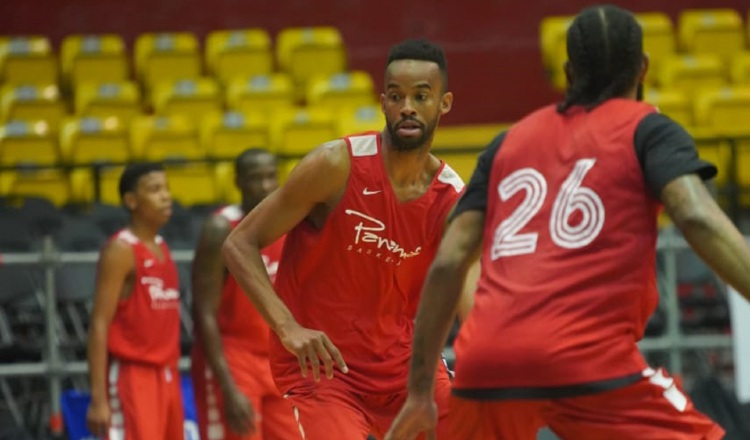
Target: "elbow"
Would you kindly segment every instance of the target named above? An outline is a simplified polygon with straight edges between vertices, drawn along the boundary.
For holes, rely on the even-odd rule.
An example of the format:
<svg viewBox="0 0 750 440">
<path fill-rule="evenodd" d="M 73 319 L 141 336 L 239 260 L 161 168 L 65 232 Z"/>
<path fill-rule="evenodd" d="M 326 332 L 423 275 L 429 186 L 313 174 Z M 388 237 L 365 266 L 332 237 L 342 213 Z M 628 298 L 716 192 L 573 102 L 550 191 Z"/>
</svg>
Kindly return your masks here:
<svg viewBox="0 0 750 440">
<path fill-rule="evenodd" d="M 693 208 L 683 210 L 677 215 L 673 216 L 673 220 L 676 226 L 684 235 L 688 235 L 694 233 L 706 231 L 710 229 L 712 224 L 712 217 L 708 210 L 695 207 Z"/>
</svg>

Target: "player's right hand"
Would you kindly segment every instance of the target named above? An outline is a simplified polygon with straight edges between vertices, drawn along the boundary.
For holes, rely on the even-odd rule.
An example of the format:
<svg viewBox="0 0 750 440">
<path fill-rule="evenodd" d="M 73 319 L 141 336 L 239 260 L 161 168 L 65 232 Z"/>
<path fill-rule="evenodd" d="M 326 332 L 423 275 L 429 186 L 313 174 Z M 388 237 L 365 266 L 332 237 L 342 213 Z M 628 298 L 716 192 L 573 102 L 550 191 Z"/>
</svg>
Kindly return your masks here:
<svg viewBox="0 0 750 440">
<path fill-rule="evenodd" d="M 225 418 L 228 426 L 231 431 L 242 436 L 256 434 L 256 415 L 251 403 L 239 390 L 235 389 L 224 393 Z"/>
<path fill-rule="evenodd" d="M 93 400 L 89 406 L 86 417 L 87 426 L 91 434 L 97 437 L 103 438 L 107 437 L 111 414 L 109 406 L 106 400 L 99 402 Z"/>
<path fill-rule="evenodd" d="M 307 377 L 308 373 L 308 365 L 316 382 L 320 381 L 320 368 L 321 360 L 324 366 L 326 377 L 332 380 L 334 364 L 344 373 L 348 373 L 348 368 L 340 352 L 330 340 L 325 333 L 316 330 L 308 329 L 298 325 L 295 325 L 278 334 L 285 348 L 298 358 L 300 368 L 303 377 Z"/>
</svg>

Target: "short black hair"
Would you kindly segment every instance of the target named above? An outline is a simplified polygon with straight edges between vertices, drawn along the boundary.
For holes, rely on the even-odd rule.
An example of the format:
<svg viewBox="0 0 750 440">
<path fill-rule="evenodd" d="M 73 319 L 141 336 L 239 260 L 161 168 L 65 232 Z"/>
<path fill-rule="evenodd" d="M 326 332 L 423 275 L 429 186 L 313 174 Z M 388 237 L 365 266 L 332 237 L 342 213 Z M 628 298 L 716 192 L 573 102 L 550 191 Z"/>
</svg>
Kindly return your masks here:
<svg viewBox="0 0 750 440">
<path fill-rule="evenodd" d="M 642 29 L 632 13 L 615 5 L 598 5 L 586 8 L 576 17 L 567 32 L 567 50 L 569 66 L 573 75 L 572 84 L 568 85 L 565 98 L 558 106 L 558 112 L 564 112 L 573 105 L 583 105 L 589 110 L 609 99 L 622 96 L 633 86 L 640 72 L 643 59 Z"/>
<path fill-rule="evenodd" d="M 152 172 L 164 171 L 164 168 L 162 164 L 153 162 L 136 162 L 127 165 L 122 174 L 119 181 L 119 194 L 122 199 L 126 193 L 135 191 L 137 187 L 139 179 L 143 176 Z"/>
<path fill-rule="evenodd" d="M 404 60 L 417 60 L 434 62 L 438 65 L 443 79 L 443 90 L 447 90 L 448 79 L 447 72 L 447 60 L 443 50 L 440 46 L 425 39 L 408 39 L 391 47 L 388 54 L 386 69 L 393 61 Z"/>
<path fill-rule="evenodd" d="M 264 148 L 249 148 L 243 151 L 236 157 L 234 162 L 235 172 L 236 175 L 239 175 L 245 161 L 246 160 L 259 155 L 266 154 L 273 156 L 276 160 L 276 156 L 268 150 Z"/>
</svg>

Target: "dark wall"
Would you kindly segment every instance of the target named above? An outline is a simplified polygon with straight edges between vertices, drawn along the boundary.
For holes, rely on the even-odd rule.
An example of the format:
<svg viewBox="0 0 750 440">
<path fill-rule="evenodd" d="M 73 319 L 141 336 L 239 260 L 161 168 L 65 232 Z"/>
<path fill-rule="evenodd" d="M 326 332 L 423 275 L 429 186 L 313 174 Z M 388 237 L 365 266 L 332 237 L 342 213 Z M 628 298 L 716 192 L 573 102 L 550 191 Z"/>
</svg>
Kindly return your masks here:
<svg viewBox="0 0 750 440">
<path fill-rule="evenodd" d="M 449 59 L 450 88 L 456 94 L 454 109 L 444 120 L 445 124 L 511 121 L 534 108 L 558 97 L 548 86 L 542 72 L 538 43 L 539 20 L 545 15 L 572 14 L 591 2 L 582 0 L 415 0 L 408 1 L 324 0 L 0 0 L 0 34 L 39 33 L 49 35 L 57 44 L 66 34 L 112 32 L 124 35 L 130 44 L 138 33 L 149 31 L 191 31 L 201 36 L 216 28 L 264 27 L 274 35 L 283 27 L 306 25 L 336 25 L 341 29 L 348 47 L 351 67 L 370 71 L 379 83 L 382 79 L 384 58 L 389 46 L 406 37 L 424 36 L 443 44 Z M 746 16 L 750 3 L 745 0 L 630 0 L 618 3 L 634 11 L 662 10 L 668 12 L 675 20 L 679 11 L 686 8 L 733 7 Z"/>
</svg>

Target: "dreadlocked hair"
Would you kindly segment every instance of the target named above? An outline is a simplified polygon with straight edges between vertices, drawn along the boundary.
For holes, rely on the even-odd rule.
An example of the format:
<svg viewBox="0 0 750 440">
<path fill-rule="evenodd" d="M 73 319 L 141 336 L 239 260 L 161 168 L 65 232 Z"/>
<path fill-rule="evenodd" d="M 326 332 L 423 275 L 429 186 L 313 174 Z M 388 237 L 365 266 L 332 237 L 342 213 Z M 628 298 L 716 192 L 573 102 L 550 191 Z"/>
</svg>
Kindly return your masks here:
<svg viewBox="0 0 750 440">
<path fill-rule="evenodd" d="M 633 86 L 640 71 L 643 59 L 642 30 L 635 18 L 630 12 L 613 5 L 603 5 L 586 8 L 576 17 L 567 32 L 567 50 L 569 67 L 572 71 L 573 78 L 568 86 L 564 100 L 558 104 L 557 111 L 564 114 L 571 106 L 582 105 L 588 112 L 606 100 L 624 95 Z"/>
</svg>

